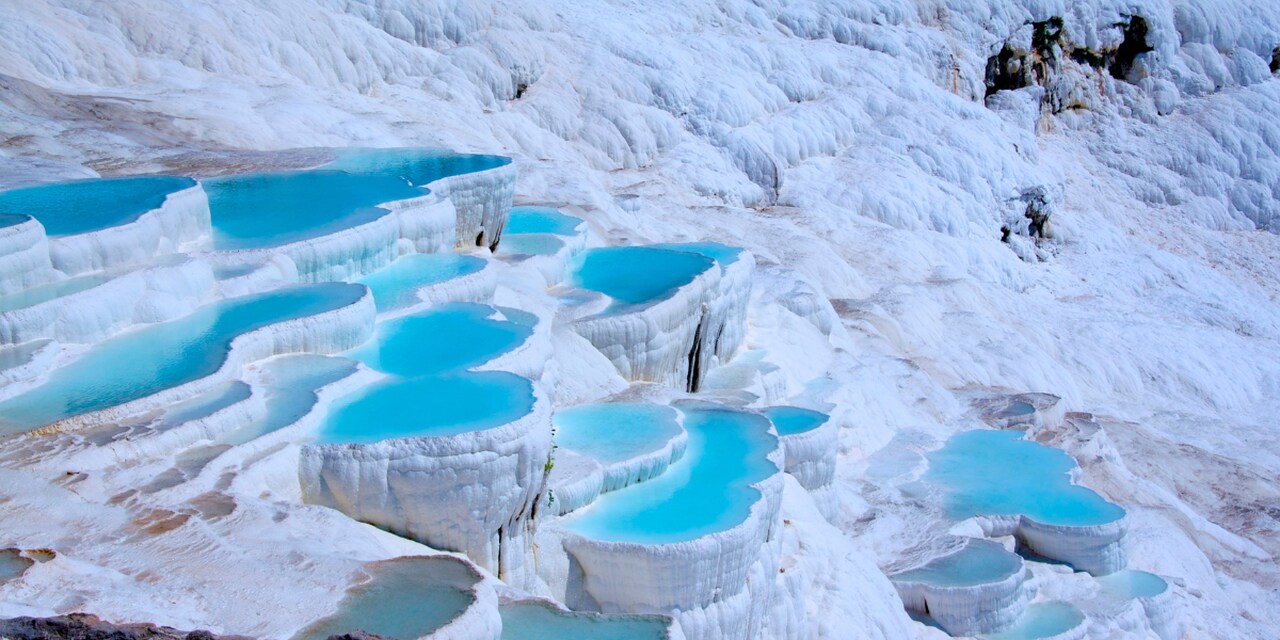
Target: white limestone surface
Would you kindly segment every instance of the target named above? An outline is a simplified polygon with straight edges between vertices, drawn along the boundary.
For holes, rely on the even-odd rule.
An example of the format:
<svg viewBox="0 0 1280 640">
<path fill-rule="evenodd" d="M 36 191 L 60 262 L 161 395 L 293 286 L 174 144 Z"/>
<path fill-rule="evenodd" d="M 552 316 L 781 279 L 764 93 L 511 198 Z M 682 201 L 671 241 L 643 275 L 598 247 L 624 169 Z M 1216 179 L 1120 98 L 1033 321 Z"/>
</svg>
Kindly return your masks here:
<svg viewBox="0 0 1280 640">
<path fill-rule="evenodd" d="M 994 542 L 969 538 L 959 547 L 946 551 L 941 557 L 956 553 L 963 553 L 965 547 L 985 547 L 998 552 L 1008 553 L 1016 566 L 1012 570 L 982 582 L 963 580 L 958 584 L 906 577 L 900 572 L 890 573 L 890 579 L 906 607 L 930 617 L 953 636 L 968 636 L 999 630 L 1011 626 L 1022 614 L 1036 594 L 1034 583 L 1028 580 L 1030 575 L 1023 561 Z M 921 564 L 926 566 L 931 560 Z"/>
<path fill-rule="evenodd" d="M 29 216 L 25 216 L 22 220 L 0 226 L 0 295 L 12 294 L 52 279 L 53 275 L 50 259 L 48 240 L 43 227 L 39 222 Z"/>
</svg>

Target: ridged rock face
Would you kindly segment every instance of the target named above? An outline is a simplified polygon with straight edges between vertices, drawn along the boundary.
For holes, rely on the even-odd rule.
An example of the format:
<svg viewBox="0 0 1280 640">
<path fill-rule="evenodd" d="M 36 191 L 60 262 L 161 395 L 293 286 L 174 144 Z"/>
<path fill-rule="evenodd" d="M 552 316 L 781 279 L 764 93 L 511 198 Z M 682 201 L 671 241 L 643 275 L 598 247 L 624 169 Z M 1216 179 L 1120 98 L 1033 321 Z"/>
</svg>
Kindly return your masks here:
<svg viewBox="0 0 1280 640">
<path fill-rule="evenodd" d="M 459 551 L 509 583 L 522 584 L 531 577 L 532 569 L 527 566 L 537 505 L 544 489 L 545 468 L 551 452 L 550 412 L 545 400 L 539 399 L 531 413 L 509 424 L 487 430 L 440 437 L 409 437 L 366 444 L 320 444 L 303 447 L 300 470 L 303 496 L 307 502 L 332 507 L 352 517 L 443 550 Z"/>
<path fill-rule="evenodd" d="M 450 200 L 457 211 L 455 247 L 486 247 L 492 250 L 497 248 L 511 207 L 517 173 L 513 164 L 508 164 L 491 169 L 443 178 L 427 185 L 431 191 Z"/>
<path fill-rule="evenodd" d="M 48 281 L 53 277 L 47 238 L 42 227 L 34 219 L 27 217 L 0 216 L 0 295 L 9 295 Z"/>
<path fill-rule="evenodd" d="M 894 574 L 890 578 L 907 608 L 931 617 L 949 633 L 956 636 L 981 634 L 1009 627 L 1018 619 L 1035 595 L 1035 590 L 1028 581 L 1029 574 L 1021 558 L 993 542 L 971 538 L 955 551 L 915 569 Z"/>
</svg>

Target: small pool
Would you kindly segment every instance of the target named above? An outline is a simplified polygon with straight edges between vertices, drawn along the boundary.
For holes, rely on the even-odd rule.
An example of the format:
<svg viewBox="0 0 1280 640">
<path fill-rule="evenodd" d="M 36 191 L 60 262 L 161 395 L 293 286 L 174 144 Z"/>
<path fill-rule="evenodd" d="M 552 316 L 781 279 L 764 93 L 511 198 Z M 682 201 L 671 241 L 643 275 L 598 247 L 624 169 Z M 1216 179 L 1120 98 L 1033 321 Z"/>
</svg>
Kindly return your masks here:
<svg viewBox="0 0 1280 640">
<path fill-rule="evenodd" d="M 146 212 L 159 208 L 168 195 L 196 186 L 196 182 L 190 178 L 166 176 L 142 176 L 118 178 L 77 180 L 0 192 L 0 215 L 11 216 L 29 215 L 41 223 L 49 237 L 65 236 L 96 231 L 133 222 Z"/>
<path fill-rule="evenodd" d="M 277 323 L 335 310 L 358 301 L 366 292 L 363 286 L 344 282 L 287 288 L 208 304 L 177 320 L 142 327 L 99 343 L 78 359 L 51 373 L 45 384 L 0 403 L 0 433 L 9 434 L 27 431 L 70 417 L 109 408 L 208 376 L 222 367 L 234 337 Z"/>
<path fill-rule="evenodd" d="M 953 553 L 934 559 L 920 567 L 892 575 L 891 579 L 897 582 L 915 582 L 938 587 L 970 587 L 999 582 L 1017 573 L 1023 565 L 1021 558 L 995 542 L 973 539 Z"/>
<path fill-rule="evenodd" d="M 383 312 L 410 306 L 421 302 L 419 291 L 424 288 L 456 278 L 481 271 L 486 265 L 486 261 L 478 257 L 446 253 L 430 254 L 412 254 L 401 257 L 386 267 L 357 280 L 371 289 L 378 311 Z"/>
<path fill-rule="evenodd" d="M 722 272 L 731 264 L 737 261 L 743 250 L 739 248 L 714 242 L 705 241 L 701 242 L 673 243 L 665 243 L 650 245 L 655 248 L 697 254 L 714 260 L 720 267 Z"/>
<path fill-rule="evenodd" d="M 560 611 L 547 604 L 526 601 L 504 604 L 499 607 L 502 623 L 502 640 L 565 640 L 574 638 L 597 640 L 667 640 L 669 621 L 659 616 L 608 615 Z"/>
<path fill-rule="evenodd" d="M 771 420 L 780 436 L 794 435 L 807 432 L 815 429 L 826 423 L 829 418 L 828 414 L 793 406 L 781 405 L 764 409 L 763 413 Z"/>
<path fill-rule="evenodd" d="M 205 418 L 250 398 L 253 391 L 248 384 L 237 380 L 220 385 L 210 390 L 166 407 L 159 421 L 154 424 L 154 430 L 164 431 L 188 422 Z"/>
<path fill-rule="evenodd" d="M 296 634 L 293 640 L 323 640 L 333 635 L 360 631 L 390 640 L 415 640 L 428 635 L 463 614 L 476 600 L 472 590 L 480 580 L 479 576 L 462 561 L 451 557 L 417 557 L 397 559 L 375 563 L 370 567 L 371 580 L 350 589 L 333 615 L 318 621 Z"/>
<path fill-rule="evenodd" d="M 527 379 L 507 372 L 487 371 L 407 379 L 392 378 L 370 386 L 339 401 L 327 418 L 318 439 L 321 443 L 371 443 L 394 438 L 432 436 L 447 436 L 497 427 L 525 416 L 533 409 L 535 398 L 532 383 Z"/>
<path fill-rule="evenodd" d="M 761 496 L 759 490 L 751 486 L 777 472 L 777 467 L 767 456 L 779 446 L 776 437 L 769 433 L 770 422 L 761 415 L 724 408 L 698 408 L 685 410 L 684 426 L 689 438 L 685 455 L 656 478 L 603 495 L 593 503 L 565 518 L 565 527 L 584 537 L 605 541 L 656 544 L 683 542 L 734 527 L 745 520 L 751 507 Z"/>
<path fill-rule="evenodd" d="M 555 235 L 545 234 L 512 234 L 505 229 L 499 248 L 500 253 L 511 255 L 522 255 L 539 256 L 554 255 L 566 246 L 564 241 Z"/>
<path fill-rule="evenodd" d="M 394 175 L 356 175 L 338 171 L 313 170 L 307 171 L 246 174 L 217 177 L 203 182 L 209 201 L 215 248 L 219 250 L 236 250 L 268 248 L 315 238 L 370 222 L 391 213 L 375 206 L 382 203 L 425 195 L 426 191 L 412 186 Z"/>
<path fill-rule="evenodd" d="M 387 373 L 408 377 L 456 372 L 483 364 L 523 344 L 532 334 L 536 317 L 506 309 L 516 320 L 510 320 L 498 308 L 478 303 L 451 303 L 379 323 L 373 340 L 348 354 L 374 369 Z"/>
<path fill-rule="evenodd" d="M 1069 474 L 1076 466 L 1075 460 L 1060 450 L 1022 439 L 1022 434 L 1015 431 L 973 430 L 956 434 L 940 449 L 926 454 L 930 467 L 923 478 L 943 491 L 946 510 L 951 517 L 958 520 L 980 515 L 1024 515 L 1042 524 L 1056 526 L 1094 526 L 1113 522 L 1125 516 L 1125 511 L 1088 488 L 1072 484 Z"/>
<path fill-rule="evenodd" d="M 10 295 L 0 296 L 0 313 L 14 311 L 31 307 L 59 298 L 82 292 L 104 284 L 112 278 L 108 274 L 96 273 L 56 281 L 30 288 Z"/>
<path fill-rule="evenodd" d="M 638 246 L 589 249 L 584 252 L 574 261 L 570 283 L 574 286 L 601 293 L 613 299 L 612 311 L 624 310 L 627 305 L 641 305 L 670 297 L 677 289 L 688 284 L 715 264 L 713 260 L 699 254 Z"/>
<path fill-rule="evenodd" d="M 574 216 L 569 216 L 552 207 L 538 206 L 515 206 L 510 209 L 504 231 L 504 243 L 507 234 L 550 234 L 562 236 L 575 236 L 583 220 Z"/>
<path fill-rule="evenodd" d="M 623 462 L 660 449 L 683 431 L 679 421 L 679 414 L 674 408 L 653 404 L 631 403 L 603 403 L 573 406 L 556 411 L 552 419 L 555 427 L 555 443 L 559 446 L 593 458 L 605 465 Z"/>
<path fill-rule="evenodd" d="M 1083 624 L 1084 616 L 1076 607 L 1064 602 L 1047 602 L 1029 605 L 1025 612 L 1013 626 L 1003 631 L 985 635 L 986 640 L 1034 640 L 1054 637 L 1067 632 Z"/>
<path fill-rule="evenodd" d="M 354 374 L 357 369 L 357 363 L 346 358 L 309 354 L 298 354 L 279 357 L 267 363 L 263 368 L 267 381 L 264 390 L 265 394 L 266 414 L 260 418 L 240 427 L 219 440 L 218 444 L 239 445 L 293 424 L 311 412 L 318 400 L 317 394 L 320 389 Z"/>
<path fill-rule="evenodd" d="M 1114 597 L 1123 599 L 1146 598 L 1154 597 L 1165 593 L 1168 589 L 1168 583 L 1159 576 L 1148 572 L 1137 570 L 1123 570 L 1108 575 L 1096 578 L 1105 593 Z"/>
<path fill-rule="evenodd" d="M 20 577 L 28 568 L 34 565 L 34 561 L 22 556 L 18 549 L 10 548 L 6 549 L 0 549 L 0 585 Z"/>
</svg>

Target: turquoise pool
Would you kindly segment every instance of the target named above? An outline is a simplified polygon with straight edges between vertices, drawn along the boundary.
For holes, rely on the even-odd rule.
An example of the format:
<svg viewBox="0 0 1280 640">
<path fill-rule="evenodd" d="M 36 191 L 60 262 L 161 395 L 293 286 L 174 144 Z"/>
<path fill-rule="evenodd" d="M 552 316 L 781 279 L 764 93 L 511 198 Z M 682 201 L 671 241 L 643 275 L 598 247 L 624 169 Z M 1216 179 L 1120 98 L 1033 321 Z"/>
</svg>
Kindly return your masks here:
<svg viewBox="0 0 1280 640">
<path fill-rule="evenodd" d="M 670 297 L 677 289 L 688 284 L 715 264 L 713 260 L 699 254 L 636 246 L 599 248 L 585 251 L 574 261 L 570 283 L 574 286 L 601 293 L 613 299 L 612 311 L 622 310 L 628 305 L 641 305 Z"/>
<path fill-rule="evenodd" d="M 1092 526 L 1113 522 L 1123 517 L 1125 512 L 1122 508 L 1105 500 L 1092 490 L 1071 483 L 1069 474 L 1076 466 L 1075 460 L 1062 451 L 1022 439 L 1022 433 L 1014 431 L 973 430 L 955 434 L 941 449 L 926 454 L 929 464 L 924 480 L 941 488 L 949 517 L 960 520 L 979 515 L 1025 515 L 1042 524 L 1061 526 Z"/>
<path fill-rule="evenodd" d="M 508 231 L 504 231 L 498 252 L 510 255 L 526 255 L 533 256 L 554 255 L 566 246 L 563 240 L 556 236 L 548 234 L 512 234 Z"/>
<path fill-rule="evenodd" d="M 395 177 L 415 186 L 421 187 L 441 178 L 488 170 L 509 164 L 512 159 L 502 156 L 475 154 L 461 154 L 446 150 L 410 147 L 406 148 L 357 148 L 337 150 L 337 159 L 322 168 L 362 175 L 378 175 Z"/>
<path fill-rule="evenodd" d="M 402 308 L 421 302 L 418 294 L 421 289 L 482 270 L 486 263 L 483 259 L 471 256 L 446 253 L 432 254 L 412 254 L 401 257 L 386 267 L 357 280 L 370 288 L 379 312 Z"/>
<path fill-rule="evenodd" d="M 588 456 L 606 465 L 626 461 L 659 449 L 683 431 L 679 421 L 679 414 L 674 408 L 652 404 L 627 403 L 600 403 L 574 406 L 558 410 L 553 417 L 556 445 Z"/>
<path fill-rule="evenodd" d="M 388 211 L 374 206 L 386 202 L 422 196 L 427 191 L 411 186 L 399 177 L 387 175 L 355 175 L 338 171 L 315 170 L 307 171 L 231 175 L 203 181 L 204 189 L 208 193 L 215 247 L 220 250 L 258 249 L 279 246 L 326 235 L 389 215 Z"/>
<path fill-rule="evenodd" d="M 510 209 L 507 222 L 503 234 L 550 234 L 564 236 L 575 236 L 583 220 L 574 216 L 569 216 L 552 207 L 536 206 L 515 206 Z"/>
<path fill-rule="evenodd" d="M 665 243 L 650 245 L 655 248 L 697 254 L 714 260 L 720 267 L 722 271 L 737 260 L 743 251 L 741 248 L 708 241 L 701 242 L 673 243 Z"/>
<path fill-rule="evenodd" d="M 418 557 L 397 559 L 373 564 L 370 581 L 349 590 L 334 614 L 314 623 L 294 636 L 294 640 L 323 640 L 331 635 L 361 631 L 391 640 L 414 640 L 428 635 L 461 615 L 476 600 L 470 589 L 480 580 L 461 560 L 443 557 Z"/>
<path fill-rule="evenodd" d="M 190 178 L 165 176 L 142 176 L 118 178 L 77 180 L 0 192 L 0 216 L 31 216 L 43 225 L 48 236 L 55 237 L 96 231 L 132 222 L 146 212 L 160 207 L 168 195 L 195 186 L 196 182 Z"/>
<path fill-rule="evenodd" d="M 810 431 L 817 428 L 826 423 L 829 418 L 827 414 L 798 407 L 783 405 L 766 408 L 763 412 L 773 423 L 780 436 L 794 435 Z"/>
<path fill-rule="evenodd" d="M 548 605 L 532 602 L 514 602 L 501 605 L 499 611 L 502 621 L 502 640 L 558 640 L 579 639 L 602 640 L 666 640 L 669 622 L 657 616 L 629 616 L 566 612 L 557 610 Z"/>
<path fill-rule="evenodd" d="M 283 321 L 327 312 L 352 304 L 365 294 L 365 287 L 356 284 L 334 283 L 294 287 L 216 302 L 174 321 L 146 326 L 109 339 L 88 350 L 82 357 L 51 373 L 45 384 L 0 403 L 0 433 L 10 434 L 31 430 L 66 418 L 115 406 L 208 376 L 222 367 L 234 337 Z"/>
<path fill-rule="evenodd" d="M 11 295 L 0 296 L 0 313 L 13 311 L 30 307 L 52 300 L 84 291 L 104 284 L 110 280 L 110 276 L 100 273 L 96 273 L 56 281 L 30 288 Z"/>
<path fill-rule="evenodd" d="M 531 411 L 536 400 L 530 380 L 507 372 L 487 371 L 407 379 L 393 378 L 370 386 L 339 401 L 331 411 L 317 439 L 323 443 L 371 443 L 394 438 L 430 436 L 447 436 L 496 427 L 519 419 Z"/>
<path fill-rule="evenodd" d="M 988 640 L 1034 640 L 1054 637 L 1076 628 L 1084 622 L 1084 615 L 1075 607 L 1065 602 L 1047 602 L 1030 605 L 1020 619 L 1010 628 L 1003 631 L 982 636 Z"/>
<path fill-rule="evenodd" d="M 1016 573 L 1023 565 L 1021 558 L 995 542 L 973 539 L 954 553 L 934 559 L 923 566 L 890 576 L 892 580 L 900 582 L 916 582 L 939 587 L 968 587 L 999 582 Z"/>
<path fill-rule="evenodd" d="M 348 354 L 381 372 L 408 377 L 456 372 L 480 365 L 523 344 L 532 334 L 536 317 L 516 314 L 517 321 L 503 319 L 499 310 L 492 306 L 473 303 L 451 303 L 379 323 L 373 340 Z"/>
<path fill-rule="evenodd" d="M 1122 570 L 1096 579 L 1106 593 L 1114 597 L 1126 599 L 1141 598 L 1149 598 L 1162 594 L 1168 590 L 1168 583 L 1161 577 L 1148 572 L 1136 570 Z"/>
<path fill-rule="evenodd" d="M 264 374 L 268 381 L 264 389 L 265 394 L 266 414 L 260 418 L 242 426 L 219 440 L 218 444 L 239 445 L 293 424 L 311 412 L 317 402 L 319 389 L 352 375 L 357 369 L 357 363 L 346 358 L 309 354 L 280 356 L 264 365 Z"/>
<path fill-rule="evenodd" d="M 760 491 L 750 485 L 777 473 L 777 466 L 766 457 L 779 446 L 776 437 L 769 433 L 770 423 L 760 415 L 724 408 L 698 408 L 685 410 L 684 426 L 689 438 L 686 454 L 657 478 L 603 495 L 590 505 L 566 517 L 565 527 L 584 537 L 605 541 L 656 544 L 683 542 L 730 528 L 744 521 L 752 504 L 761 498 Z"/>
</svg>

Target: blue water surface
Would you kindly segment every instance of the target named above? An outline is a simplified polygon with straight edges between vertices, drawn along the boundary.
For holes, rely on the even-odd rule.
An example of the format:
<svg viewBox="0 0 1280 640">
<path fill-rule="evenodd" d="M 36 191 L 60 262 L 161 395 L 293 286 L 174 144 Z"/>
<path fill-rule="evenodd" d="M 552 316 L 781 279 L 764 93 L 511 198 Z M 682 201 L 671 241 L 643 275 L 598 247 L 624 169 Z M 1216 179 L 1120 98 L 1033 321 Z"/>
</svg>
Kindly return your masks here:
<svg viewBox="0 0 1280 640">
<path fill-rule="evenodd" d="M 760 491 L 750 485 L 767 478 L 778 470 L 767 457 L 778 445 L 776 437 L 770 433 L 768 420 L 759 415 L 726 408 L 695 408 L 685 410 L 684 426 L 689 436 L 687 453 L 657 478 L 603 495 L 593 503 L 567 517 L 564 522 L 570 530 L 585 537 L 606 541 L 657 544 L 682 542 L 731 528 L 745 521 L 752 503 L 760 499 Z"/>
<path fill-rule="evenodd" d="M 196 186 L 196 182 L 190 178 L 166 176 L 140 176 L 132 177 L 80 180 L 43 185 L 0 192 L 0 216 L 31 216 L 43 225 L 48 236 L 53 237 L 78 234 L 105 229 L 135 221 L 144 213 L 160 207 L 169 194 Z"/>
</svg>

